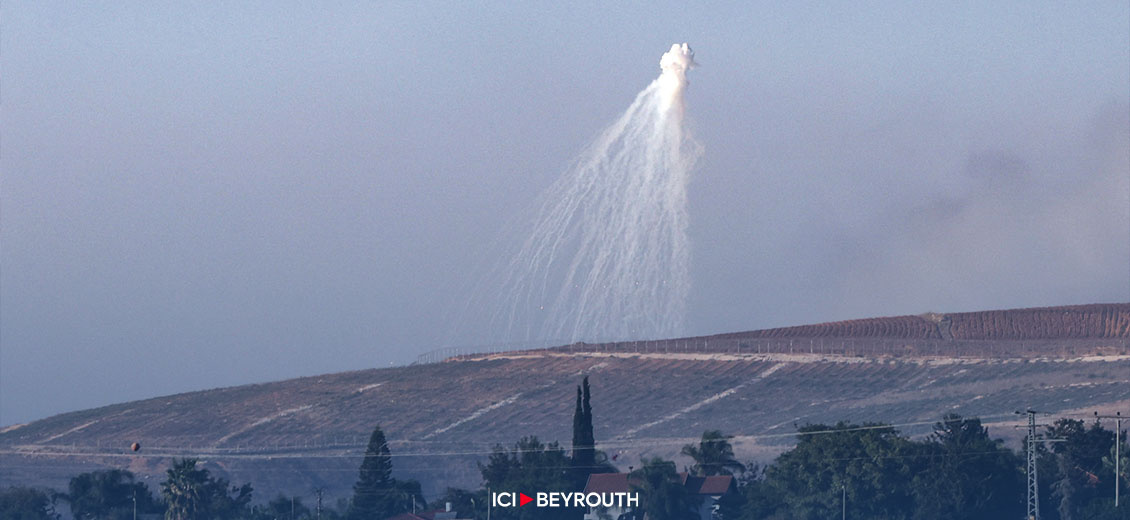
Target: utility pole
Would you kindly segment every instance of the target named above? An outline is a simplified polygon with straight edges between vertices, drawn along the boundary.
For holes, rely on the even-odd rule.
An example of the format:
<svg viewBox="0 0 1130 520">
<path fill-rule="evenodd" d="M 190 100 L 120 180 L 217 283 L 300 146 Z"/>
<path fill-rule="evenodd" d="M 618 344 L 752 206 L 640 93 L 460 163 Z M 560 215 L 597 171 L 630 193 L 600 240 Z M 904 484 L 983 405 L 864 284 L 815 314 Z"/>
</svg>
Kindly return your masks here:
<svg viewBox="0 0 1130 520">
<path fill-rule="evenodd" d="M 1123 418 L 1120 412 L 1116 412 L 1115 416 L 1107 415 L 1099 415 L 1097 411 L 1093 413 L 1097 419 L 1108 418 L 1116 420 L 1115 441 L 1115 477 L 1114 481 L 1115 487 L 1115 499 L 1114 504 L 1115 508 L 1119 507 L 1120 483 L 1119 485 L 1120 469 L 1120 442 L 1121 422 Z"/>
<path fill-rule="evenodd" d="M 317 500 L 316 513 L 317 520 L 321 520 L 322 503 L 324 488 L 319 487 L 314 490 L 316 495 Z"/>
<path fill-rule="evenodd" d="M 1053 439 L 1037 438 L 1035 416 L 1039 412 L 1029 409 L 1024 412 L 1014 412 L 1018 414 L 1026 414 L 1028 418 L 1028 432 L 1026 444 L 1027 460 L 1027 520 L 1040 520 L 1038 486 L 1036 444 L 1040 442 L 1064 442 L 1064 439 Z"/>
<path fill-rule="evenodd" d="M 1035 419 L 1035 412 L 1031 410 L 1027 410 L 1028 421 L 1027 450 L 1027 516 L 1029 520 L 1039 520 L 1039 505 L 1038 488 L 1037 469 L 1035 445 L 1036 428 Z"/>
<path fill-rule="evenodd" d="M 846 485 L 841 485 L 842 493 L 842 520 L 846 520 Z"/>
</svg>

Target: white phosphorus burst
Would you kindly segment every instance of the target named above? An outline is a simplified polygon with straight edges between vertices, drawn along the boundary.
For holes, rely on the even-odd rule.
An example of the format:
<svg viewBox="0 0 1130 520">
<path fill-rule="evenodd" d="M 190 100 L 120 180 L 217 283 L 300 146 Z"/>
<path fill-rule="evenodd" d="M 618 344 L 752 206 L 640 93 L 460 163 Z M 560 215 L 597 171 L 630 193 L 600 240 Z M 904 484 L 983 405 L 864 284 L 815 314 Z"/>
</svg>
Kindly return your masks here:
<svg viewBox="0 0 1130 520">
<path fill-rule="evenodd" d="M 687 297 L 690 288 L 687 201 L 688 174 L 701 151 L 684 127 L 684 91 L 687 85 L 686 71 L 695 65 L 690 47 L 676 44 L 660 59 L 661 75 L 637 96 L 629 108 L 577 157 L 575 164 L 542 195 L 530 235 L 494 278 L 501 300 L 490 320 L 493 334 L 514 342 L 584 341 L 673 337 L 683 332 Z"/>
</svg>

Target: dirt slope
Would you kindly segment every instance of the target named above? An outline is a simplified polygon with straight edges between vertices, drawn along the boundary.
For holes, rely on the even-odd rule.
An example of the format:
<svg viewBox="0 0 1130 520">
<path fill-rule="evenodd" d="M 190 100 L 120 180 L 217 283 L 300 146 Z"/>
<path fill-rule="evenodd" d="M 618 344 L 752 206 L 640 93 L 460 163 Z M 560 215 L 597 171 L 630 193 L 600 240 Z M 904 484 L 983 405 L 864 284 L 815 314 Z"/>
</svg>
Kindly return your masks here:
<svg viewBox="0 0 1130 520">
<path fill-rule="evenodd" d="M 1130 332 L 1125 325 L 1130 304 L 1104 305 L 875 319 L 659 342 L 581 345 L 538 351 L 460 356 L 446 362 L 341 373 L 153 398 L 51 417 L 0 432 L 0 485 L 23 483 L 64 487 L 66 476 L 95 467 L 126 467 L 158 482 L 171 457 L 196 456 L 236 481 L 252 481 L 261 500 L 280 492 L 309 495 L 315 487 L 326 487 L 330 497 L 347 497 L 369 432 L 378 422 L 390 437 L 398 475 L 420 479 L 431 494 L 449 485 L 477 485 L 476 461 L 483 460 L 496 442 L 509 444 L 526 434 L 569 442 L 575 386 L 585 374 L 591 376 L 597 442 L 626 469 L 644 455 L 676 456 L 681 445 L 709 428 L 737 435 L 740 456 L 768 458 L 790 444 L 795 424 L 841 420 L 890 422 L 913 434 L 928 431 L 929 424 L 949 412 L 985 417 L 986 422 L 1009 423 L 1014 410 L 1030 407 L 1055 412 L 1126 409 L 1130 399 Z M 937 326 L 948 320 L 951 340 L 915 320 Z M 135 440 L 145 447 L 136 455 L 126 449 Z M 998 436 L 1011 435 L 1011 427 L 994 429 Z"/>
</svg>

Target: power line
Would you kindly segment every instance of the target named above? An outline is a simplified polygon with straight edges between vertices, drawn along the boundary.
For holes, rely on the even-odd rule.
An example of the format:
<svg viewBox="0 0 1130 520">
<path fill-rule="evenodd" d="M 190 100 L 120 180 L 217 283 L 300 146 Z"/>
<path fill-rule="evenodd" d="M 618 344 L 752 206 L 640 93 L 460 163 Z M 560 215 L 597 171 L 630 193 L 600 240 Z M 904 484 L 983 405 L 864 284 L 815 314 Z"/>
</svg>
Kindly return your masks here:
<svg viewBox="0 0 1130 520">
<path fill-rule="evenodd" d="M 215 448 L 196 451 L 179 447 L 151 447 L 144 456 L 130 452 L 105 452 L 90 450 L 77 451 L 73 445 L 35 445 L 49 450 L 28 450 L 0 448 L 0 454 L 34 456 L 52 455 L 60 456 L 144 457 L 151 458 L 160 457 L 193 456 L 230 459 L 253 459 L 350 458 L 361 456 L 368 445 L 353 444 L 332 446 L 277 447 L 273 449 L 269 446 L 259 448 L 257 453 L 251 449 Z M 847 428 L 833 427 L 823 430 L 770 434 L 739 435 L 735 437 L 742 440 L 765 440 L 883 429 L 892 429 L 936 424 L 944 419 L 937 420 L 887 424 L 868 424 Z M 528 450 L 516 449 L 512 450 L 500 443 L 492 443 L 489 450 L 479 449 L 451 451 L 407 452 L 390 453 L 391 458 L 491 455 L 499 452 L 498 446 L 505 451 L 521 454 Z M 621 448 L 657 447 L 686 444 L 688 440 L 694 442 L 694 437 L 677 439 L 617 439 L 598 443 L 596 448 L 606 450 Z M 414 444 L 427 444 L 429 441 L 404 441 L 389 441 L 389 446 L 410 446 Z M 976 417 L 981 420 L 1011 417 L 1010 413 Z M 319 455 L 317 452 L 338 452 Z M 567 451 L 564 446 L 559 445 L 560 449 Z"/>
</svg>

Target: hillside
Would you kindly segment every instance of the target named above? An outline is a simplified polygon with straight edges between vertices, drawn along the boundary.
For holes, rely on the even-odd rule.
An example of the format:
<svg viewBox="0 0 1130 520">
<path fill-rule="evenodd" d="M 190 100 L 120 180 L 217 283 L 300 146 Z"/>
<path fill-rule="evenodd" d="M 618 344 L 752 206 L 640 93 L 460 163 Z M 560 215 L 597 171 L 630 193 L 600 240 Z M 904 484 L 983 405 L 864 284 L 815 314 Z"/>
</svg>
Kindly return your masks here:
<svg viewBox="0 0 1130 520">
<path fill-rule="evenodd" d="M 931 313 L 925 315 L 873 318 L 719 335 L 720 338 L 788 338 L 829 337 L 856 338 L 869 337 L 962 340 L 1020 340 L 1053 339 L 1116 338 L 1130 336 L 1130 304 L 1093 304 L 1087 305 L 1002 310 L 945 314 Z"/>
<path fill-rule="evenodd" d="M 476 461 L 484 460 L 495 443 L 511 444 L 525 434 L 569 442 L 575 386 L 585 374 L 591 376 L 596 435 L 601 449 L 616 455 L 626 469 L 644 455 L 676 456 L 680 446 L 709 428 L 735 434 L 740 457 L 768 459 L 792 442 L 794 424 L 838 421 L 885 421 L 917 435 L 947 412 L 983 417 L 997 436 L 1014 436 L 1012 411 L 1028 407 L 1065 414 L 1130 407 L 1130 304 L 1098 305 L 870 319 L 694 338 L 595 345 L 576 344 L 547 350 L 459 355 L 438 363 L 365 370 L 167 396 L 65 414 L 9 428 L 0 434 L 0 486 L 23 482 L 65 487 L 65 478 L 83 469 L 124 466 L 156 482 L 172 457 L 197 456 L 235 481 L 252 481 L 261 499 L 280 491 L 307 496 L 314 487 L 326 487 L 330 497 L 347 497 L 368 435 L 377 422 L 388 432 L 398 475 L 420 479 L 430 494 L 449 485 L 477 485 Z M 137 455 L 126 447 L 137 440 L 145 447 Z"/>
</svg>

